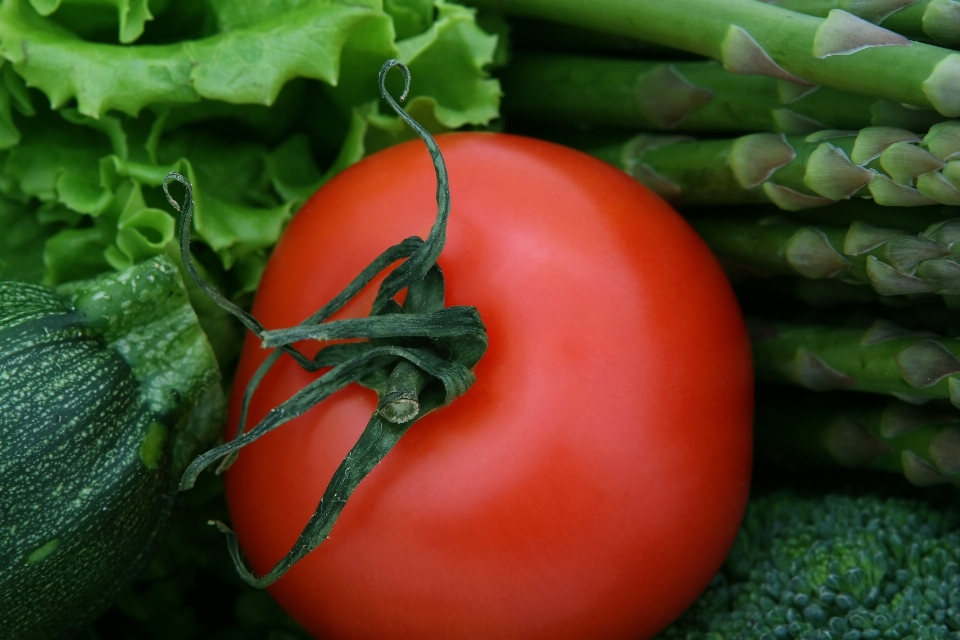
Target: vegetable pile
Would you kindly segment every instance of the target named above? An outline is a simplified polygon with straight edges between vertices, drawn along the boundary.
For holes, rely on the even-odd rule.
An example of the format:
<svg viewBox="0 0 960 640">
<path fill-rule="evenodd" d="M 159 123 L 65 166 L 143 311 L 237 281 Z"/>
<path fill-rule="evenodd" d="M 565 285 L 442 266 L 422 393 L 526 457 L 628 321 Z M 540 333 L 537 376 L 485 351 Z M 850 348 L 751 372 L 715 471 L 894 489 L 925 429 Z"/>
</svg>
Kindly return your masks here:
<svg viewBox="0 0 960 640">
<path fill-rule="evenodd" d="M 165 530 L 171 511 L 170 482 L 218 431 L 223 403 L 215 357 L 198 323 L 175 266 L 162 256 L 120 272 L 61 286 L 56 290 L 16 280 L 0 280 L 0 375 L 4 391 L 0 405 L 0 480 L 5 494 L 0 545 L 0 626 L 10 638 L 61 637 L 101 612 L 144 565 Z"/>
<path fill-rule="evenodd" d="M 507 126 L 570 143 L 618 166 L 678 206 L 727 267 L 750 323 L 759 390 L 761 453 L 778 460 L 897 470 L 917 485 L 960 481 L 960 376 L 960 345 L 954 340 L 960 287 L 960 262 L 956 253 L 960 181 L 960 110 L 960 54 L 952 49 L 960 36 L 960 5 L 956 2 L 823 2 L 693 1 L 654 5 L 605 0 L 589 8 L 574 2 L 541 3 L 525 0 L 471 2 L 508 13 L 532 32 L 541 18 L 568 25 L 542 34 L 525 48 L 517 37 L 513 61 L 502 72 Z M 608 42 L 567 35 L 585 27 L 622 37 Z M 793 394 L 764 384 L 770 382 L 795 386 Z"/>
<path fill-rule="evenodd" d="M 732 551 L 700 599 L 657 638 L 960 639 L 960 0 L 3 0 L 0 2 L 0 276 L 56 288 L 60 297 L 134 269 L 188 270 L 164 193 L 168 173 L 191 183 L 194 202 L 190 250 L 200 277 L 271 330 L 298 325 L 324 304 L 381 250 L 428 228 L 434 177 L 415 133 L 378 98 L 377 74 L 384 60 L 397 58 L 413 75 L 405 110 L 429 131 L 496 130 L 556 142 L 590 154 L 672 203 L 721 262 L 747 319 L 756 378 L 754 492 Z M 84 630 L 91 638 L 308 638 L 310 633 L 450 636 L 454 588 L 428 578 L 518 566 L 522 573 L 489 573 L 498 588 L 472 594 L 474 634 L 491 634 L 483 605 L 510 590 L 532 598 L 543 588 L 544 620 L 570 613 L 562 625 L 523 628 L 530 637 L 576 633 L 580 601 L 548 582 L 568 555 L 604 566 L 604 549 L 621 558 L 620 566 L 633 566 L 612 532 L 635 541 L 655 529 L 616 509 L 640 505 L 625 491 L 605 510 L 621 527 L 605 531 L 589 483 L 551 483 L 569 470 L 519 440 L 508 459 L 495 447 L 448 459 L 436 475 L 402 475 L 438 451 L 454 451 L 439 415 L 470 422 L 478 402 L 500 405 L 485 374 L 502 373 L 503 345 L 521 335 L 531 373 L 507 380 L 529 401 L 498 424 L 522 423 L 534 443 L 590 465 L 605 455 L 613 483 L 639 472 L 616 457 L 635 446 L 627 439 L 563 439 L 574 407 L 607 425 L 625 412 L 612 398 L 686 397 L 661 418 L 693 425 L 660 450 L 639 447 L 632 466 L 662 470 L 650 499 L 684 502 L 696 516 L 671 534 L 677 549 L 701 549 L 739 521 L 748 470 L 735 416 L 743 406 L 728 392 L 729 414 L 692 395 L 741 379 L 734 338 L 698 335 L 692 322 L 733 317 L 698 299 L 712 276 L 689 250 L 635 241 L 628 253 L 618 245 L 633 227 L 610 233 L 603 215 L 581 205 L 582 219 L 563 212 L 592 178 L 604 174 L 583 156 L 533 140 L 493 150 L 461 133 L 439 138 L 454 184 L 450 250 L 439 261 L 452 304 L 475 304 L 490 328 L 490 355 L 478 365 L 477 386 L 435 416 L 424 418 L 357 490 L 330 538 L 270 589 L 288 613 L 232 572 L 242 566 L 246 582 L 262 584 L 271 567 L 290 550 L 334 470 L 378 403 L 354 385 L 324 407 L 325 425 L 308 423 L 312 412 L 245 449 L 227 476 L 197 475 L 169 521 L 170 504 L 156 502 L 178 479 L 194 447 L 212 445 L 213 399 L 195 405 L 207 418 L 175 457 L 173 439 L 163 440 L 158 476 L 145 476 L 139 443 L 152 442 L 146 422 L 128 435 L 152 513 L 137 542 L 126 547 L 134 572 L 154 558 L 114 606 Z M 260 380 L 262 353 L 240 322 L 184 277 L 187 295 L 234 398 L 227 438 L 234 438 L 240 405 L 250 411 L 247 430 L 313 379 L 284 365 Z M 671 285 L 653 296 L 674 321 L 659 324 L 659 350 L 637 358 L 653 324 L 615 330 L 632 292 L 630 255 L 647 256 Z M 551 278 L 559 297 L 528 297 L 510 308 L 515 317 L 549 317 L 569 333 L 523 329 L 500 320 L 498 298 L 530 273 Z M 510 209 L 517 200 L 544 213 L 537 234 L 556 224 L 576 230 L 577 244 L 547 242 L 520 226 L 521 241 L 487 242 L 480 221 L 496 221 L 505 240 L 529 211 Z M 634 387 L 603 379 L 617 394 L 564 392 L 567 357 L 620 372 Z M 591 617 L 613 623 L 582 630 L 584 637 L 619 637 L 629 590 L 610 587 Z M 0 556 L 55 566 L 57 545 L 0 537 Z M 73 626 L 104 609 L 131 575 L 103 576 L 110 587 L 75 606 Z M 491 484 L 506 487 L 526 459 L 528 475 L 505 494 L 459 484 L 461 470 L 486 466 Z M 571 546 L 536 527 L 555 522 L 581 522 L 578 539 L 600 546 Z M 233 564 L 209 518 L 236 526 Z M 555 176 L 564 186 L 529 202 L 518 195 Z M 519 596 L 495 609 L 514 612 L 514 628 L 532 618 Z M 657 465 L 688 445 L 699 456 L 667 471 Z M 720 556 L 704 551 L 690 575 L 716 572 Z M 589 265 L 624 256 L 587 288 Z M 707 585 L 672 570 L 689 599 Z M 569 379 L 600 381 L 600 370 L 578 363 Z M 555 403 L 545 410 L 534 379 L 553 390 Z M 579 573 L 586 594 L 607 573 Z M 669 509 L 644 520 L 669 531 Z M 316 336 L 285 333 L 271 347 Z M 253 376 L 257 399 L 239 400 Z M 422 335 L 389 348 L 422 347 Z M 382 393 L 379 373 L 361 382 Z M 510 582 L 523 574 L 525 566 L 539 581 Z M 215 371 L 211 357 L 188 365 Z"/>
<path fill-rule="evenodd" d="M 268 589 L 314 637 L 479 638 L 577 638 L 650 636 L 679 614 L 710 581 L 734 539 L 749 488 L 752 390 L 749 339 L 729 283 L 706 245 L 668 205 L 616 168 L 577 151 L 532 138 L 470 131 L 437 137 L 449 175 L 451 212 L 439 261 L 448 309 L 475 305 L 486 328 L 488 347 L 474 369 L 476 381 L 463 396 L 419 420 L 357 488 L 328 482 L 364 466 L 352 449 L 378 402 L 375 394 L 352 384 L 310 411 L 244 447 L 224 477 L 232 525 L 253 574 L 268 582 L 285 554 L 302 548 L 323 522 L 322 512 L 350 496 L 328 538 Z M 301 208 L 272 254 L 251 311 L 267 327 L 284 328 L 310 316 L 377 255 L 411 229 L 429 229 L 436 210 L 436 173 L 422 144 L 411 141 L 380 152 L 338 174 Z M 287 358 L 258 380 L 268 355 L 252 337 L 246 342 L 234 382 L 227 436 L 232 436 L 251 380 L 259 383 L 248 407 L 248 424 L 270 425 L 292 396 L 319 382 Z M 331 321 L 316 325 L 317 336 L 365 319 L 379 287 L 370 287 Z M 443 354 L 443 333 L 430 340 L 394 333 L 384 337 Z M 687 288 L 683 305 L 703 313 L 676 314 L 676 287 Z M 304 341 L 304 348 L 342 349 Z"/>
<path fill-rule="evenodd" d="M 384 59 L 399 58 L 421 79 L 411 91 L 409 108 L 435 131 L 487 123 L 498 114 L 499 86 L 485 71 L 496 53 L 497 39 L 478 27 L 471 12 L 458 5 L 429 0 L 341 2 L 244 1 L 198 2 L 187 0 L 88 3 L 5 0 L 0 7 L 0 225 L 0 276 L 54 284 L 128 266 L 163 252 L 176 259 L 175 222 L 159 186 L 172 169 L 188 177 L 195 186 L 197 253 L 210 278 L 232 298 L 248 302 L 260 278 L 267 254 L 298 205 L 332 174 L 374 150 L 412 136 L 400 120 L 379 108 L 376 76 Z M 202 296 L 193 296 L 201 318 L 224 363 L 236 355 L 239 332 L 221 311 Z"/>
<path fill-rule="evenodd" d="M 751 638 L 835 638 L 872 640 L 900 638 L 956 638 L 960 627 L 960 514 L 950 496 L 937 495 L 931 500 L 894 490 L 883 499 L 873 494 L 859 495 L 836 490 L 825 498 L 807 491 L 783 490 L 765 494 L 751 501 L 739 536 L 724 567 L 704 597 L 660 636 L 665 640 L 683 639 L 736 640 Z"/>
</svg>

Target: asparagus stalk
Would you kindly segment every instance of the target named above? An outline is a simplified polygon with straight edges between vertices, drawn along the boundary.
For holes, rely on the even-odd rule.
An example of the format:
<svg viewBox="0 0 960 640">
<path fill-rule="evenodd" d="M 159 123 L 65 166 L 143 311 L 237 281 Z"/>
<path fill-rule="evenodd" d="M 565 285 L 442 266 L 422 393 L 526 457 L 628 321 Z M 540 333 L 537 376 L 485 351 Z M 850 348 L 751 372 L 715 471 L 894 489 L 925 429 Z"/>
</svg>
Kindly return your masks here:
<svg viewBox="0 0 960 640">
<path fill-rule="evenodd" d="M 817 280 L 789 277 L 756 278 L 754 273 L 741 274 L 734 268 L 729 268 L 728 272 L 734 285 L 738 300 L 745 313 L 753 312 L 770 315 L 773 311 L 782 319 L 798 321 L 805 317 L 832 313 L 832 308 L 844 305 L 854 305 L 862 309 L 865 305 L 883 304 L 886 312 L 888 302 L 895 304 L 906 302 L 912 308 L 917 301 L 915 297 L 881 297 L 871 288 L 848 283 L 837 279 Z M 925 296 L 925 301 L 931 297 Z"/>
<path fill-rule="evenodd" d="M 904 401 L 918 403 L 934 398 L 949 399 L 954 406 L 960 407 L 960 339 L 940 338 L 934 333 L 906 330 L 886 320 L 879 320 L 867 329 L 754 321 L 751 326 L 755 367 L 758 380 L 791 383 L 816 391 L 851 390 L 892 395 Z"/>
<path fill-rule="evenodd" d="M 931 108 L 948 117 L 960 117 L 960 53 L 911 40 L 838 9 L 831 10 L 825 19 L 806 15 L 754 0 L 678 0 L 662 1 L 610 0 L 469 0 L 471 4 L 512 14 L 544 18 L 619 35 L 635 37 L 719 60 L 727 70 L 745 74 L 762 74 L 793 82 L 801 86 L 824 85 L 895 102 Z"/>
<path fill-rule="evenodd" d="M 505 95 L 502 106 L 504 115 L 539 121 L 545 120 L 580 125 L 620 126 L 646 130 L 720 131 L 739 132 L 768 131 L 799 135 L 827 129 L 860 129 L 871 126 L 893 126 L 916 131 L 925 131 L 945 118 L 933 110 L 909 109 L 899 104 L 823 87 L 804 87 L 768 76 L 733 74 L 714 61 L 649 61 L 566 55 L 518 54 L 500 76 Z"/>
<path fill-rule="evenodd" d="M 913 39 L 930 40 L 937 44 L 948 47 L 955 47 L 960 44 L 960 4 L 954 0 L 761 0 L 782 8 L 819 17 L 827 17 L 830 11 L 836 9 L 847 11 L 862 19 Z"/>
<path fill-rule="evenodd" d="M 914 485 L 924 486 L 953 482 L 960 483 L 960 417 L 954 412 L 916 406 L 895 400 L 888 403 L 831 402 L 826 398 L 807 395 L 797 397 L 764 396 L 758 404 L 755 422 L 755 439 L 758 454 L 781 464 L 810 464 L 875 469 L 901 473 Z"/>
<path fill-rule="evenodd" d="M 838 279 L 820 280 L 781 276 L 768 278 L 749 277 L 742 279 L 732 278 L 739 303 L 748 317 L 762 317 L 768 321 L 780 321 L 798 324 L 830 324 L 843 323 L 847 326 L 866 327 L 878 318 L 918 331 L 925 331 L 944 336 L 960 336 L 960 314 L 935 295 L 881 296 L 870 287 L 846 283 Z"/>
<path fill-rule="evenodd" d="M 914 207 L 891 207 L 878 205 L 872 200 L 859 198 L 839 202 L 822 207 L 804 209 L 790 213 L 790 217 L 818 225 L 839 226 L 846 227 L 855 222 L 864 222 L 877 226 L 896 229 L 900 229 L 914 233 L 924 232 L 931 226 L 947 220 L 960 217 L 960 207 L 942 206 Z M 758 218 L 778 215 L 783 216 L 782 210 L 770 204 L 748 207 L 738 206 L 706 208 L 700 207 L 690 209 L 689 214 L 693 216 L 731 216 L 748 214 Z"/>
<path fill-rule="evenodd" d="M 714 217 L 691 219 L 692 224 L 718 257 L 738 267 L 763 275 L 798 275 L 811 279 L 837 278 L 847 283 L 868 284 L 879 294 L 887 296 L 926 293 L 953 295 L 960 293 L 960 218 L 939 223 L 920 234 L 879 227 L 863 222 L 853 222 L 848 228 L 807 225 L 777 216 L 759 219 Z"/>
<path fill-rule="evenodd" d="M 595 155 L 616 164 L 666 198 L 679 204 L 726 204 L 770 202 L 785 210 L 800 210 L 852 198 L 870 198 L 884 206 L 960 205 L 960 121 L 945 121 L 934 125 L 924 137 L 893 127 L 868 127 L 857 132 L 821 131 L 804 137 L 770 133 L 751 134 L 734 139 L 698 141 L 677 136 L 640 135 L 621 145 L 592 150 Z"/>
<path fill-rule="evenodd" d="M 693 59 L 697 56 L 668 47 L 624 36 L 614 36 L 572 25 L 542 20 L 514 17 L 509 22 L 512 50 L 535 50 L 561 52 L 626 55 L 637 57 L 666 57 L 672 59 L 683 57 Z"/>
</svg>

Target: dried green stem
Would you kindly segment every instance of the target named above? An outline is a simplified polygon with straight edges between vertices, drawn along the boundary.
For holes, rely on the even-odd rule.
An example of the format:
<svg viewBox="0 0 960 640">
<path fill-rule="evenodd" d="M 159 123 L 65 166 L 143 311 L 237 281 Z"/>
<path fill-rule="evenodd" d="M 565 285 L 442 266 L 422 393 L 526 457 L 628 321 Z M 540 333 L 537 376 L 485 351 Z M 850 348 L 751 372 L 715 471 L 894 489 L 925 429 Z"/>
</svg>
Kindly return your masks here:
<svg viewBox="0 0 960 640">
<path fill-rule="evenodd" d="M 486 349 L 486 333 L 475 307 L 444 308 L 444 279 L 435 262 L 443 247 L 451 197 L 446 170 L 439 148 L 429 133 L 405 113 L 384 87 L 386 75 L 394 67 L 399 67 L 405 78 L 404 97 L 409 87 L 409 71 L 402 63 L 391 59 L 380 69 L 380 91 L 388 103 L 423 138 L 433 161 L 437 178 L 437 216 L 426 240 L 411 237 L 385 251 L 356 277 L 342 292 L 295 328 L 267 331 L 256 319 L 223 297 L 198 275 L 189 252 L 189 235 L 194 204 L 190 182 L 178 174 L 170 174 L 165 182 L 179 181 L 187 188 L 182 208 L 168 195 L 172 205 L 181 211 L 180 240 L 186 271 L 215 302 L 236 316 L 268 347 L 277 347 L 260 365 L 245 389 L 236 438 L 197 457 L 182 476 L 181 490 L 190 488 L 204 468 L 221 459 L 220 471 L 229 466 L 243 447 L 299 416 L 335 392 L 354 382 L 368 385 L 380 394 L 380 403 L 362 435 L 333 476 L 315 512 L 288 555 L 261 577 L 254 575 L 243 561 L 235 535 L 223 523 L 216 523 L 227 535 L 229 549 L 239 575 L 250 585 L 264 588 L 279 579 L 291 566 L 327 538 L 349 495 L 417 419 L 463 394 L 475 380 L 471 370 Z M 332 367 L 273 410 L 249 430 L 246 425 L 252 397 L 267 373 L 284 354 L 292 356 L 308 372 Z M 326 320 L 397 259 L 403 261 L 388 274 L 380 286 L 369 317 L 334 321 Z M 346 338 L 362 340 L 324 346 L 311 359 L 291 345 L 302 340 L 330 341 Z M 393 298 L 404 289 L 407 293 L 402 307 Z"/>
</svg>

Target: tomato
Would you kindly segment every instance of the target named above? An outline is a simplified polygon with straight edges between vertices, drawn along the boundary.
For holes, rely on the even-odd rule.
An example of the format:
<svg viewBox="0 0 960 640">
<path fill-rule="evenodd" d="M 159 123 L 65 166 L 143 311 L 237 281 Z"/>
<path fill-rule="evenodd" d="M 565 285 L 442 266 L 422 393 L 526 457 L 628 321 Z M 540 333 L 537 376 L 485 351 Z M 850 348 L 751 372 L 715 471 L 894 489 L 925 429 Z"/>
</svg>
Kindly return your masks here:
<svg viewBox="0 0 960 640">
<path fill-rule="evenodd" d="M 488 329 L 489 349 L 474 371 L 479 381 L 461 398 L 417 422 L 353 494 L 327 540 L 269 589 L 274 597 L 305 629 L 319 638 L 420 639 L 589 639 L 650 637 L 682 612 L 711 580 L 733 542 L 747 499 L 751 457 L 752 375 L 748 338 L 731 287 L 704 243 L 667 204 L 625 174 L 585 154 L 545 142 L 506 134 L 459 133 L 438 138 L 448 166 L 452 201 L 447 243 L 439 262 L 446 276 L 447 305 L 476 305 Z M 292 326 L 316 311 L 382 250 L 410 235 L 426 236 L 436 214 L 434 170 L 423 144 L 417 140 L 374 154 L 331 180 L 298 212 L 270 259 L 253 310 L 267 328 Z M 315 509 L 327 482 L 377 406 L 374 392 L 352 386 L 244 449 L 226 476 L 229 509 L 242 549 L 260 576 L 285 555 Z M 286 356 L 260 386 L 251 408 L 256 421 L 313 378 Z M 235 422 L 244 385 L 266 353 L 249 335 L 234 386 L 231 414 Z M 367 315 L 374 286 L 338 317 Z"/>
</svg>

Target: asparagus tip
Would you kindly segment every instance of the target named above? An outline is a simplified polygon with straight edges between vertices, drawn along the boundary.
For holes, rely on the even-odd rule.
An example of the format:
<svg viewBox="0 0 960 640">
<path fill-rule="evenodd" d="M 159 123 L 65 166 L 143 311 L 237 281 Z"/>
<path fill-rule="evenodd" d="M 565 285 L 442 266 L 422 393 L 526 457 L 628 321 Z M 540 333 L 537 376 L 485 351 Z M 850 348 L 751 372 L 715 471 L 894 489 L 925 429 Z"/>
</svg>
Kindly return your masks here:
<svg viewBox="0 0 960 640">
<path fill-rule="evenodd" d="M 849 199 L 872 180 L 875 174 L 873 171 L 859 166 L 851 162 L 843 150 L 827 142 L 823 142 L 812 152 L 807 162 L 804 183 L 809 188 L 820 195 L 835 200 Z"/>
<path fill-rule="evenodd" d="M 778 131 L 788 135 L 805 135 L 814 132 L 823 130 L 826 127 L 821 123 L 811 118 L 799 114 L 787 108 L 773 109 L 772 114 L 775 125 Z"/>
<path fill-rule="evenodd" d="M 848 389 L 856 383 L 854 378 L 835 369 L 819 357 L 804 347 L 799 347 L 796 354 L 792 376 L 795 381 L 802 386 L 815 391 L 824 391 L 840 389 Z"/>
<path fill-rule="evenodd" d="M 788 241 L 784 249 L 784 259 L 799 274 L 812 279 L 821 279 L 830 278 L 851 268 L 851 263 L 832 247 L 827 236 L 822 230 L 810 227 L 804 227 L 797 231 Z"/>
<path fill-rule="evenodd" d="M 867 257 L 866 268 L 867 276 L 875 291 L 881 295 L 890 296 L 933 292 L 934 288 L 919 277 L 898 271 L 888 264 L 871 255 Z"/>
<path fill-rule="evenodd" d="M 886 148 L 879 157 L 881 167 L 897 183 L 908 185 L 919 175 L 932 171 L 937 171 L 946 166 L 944 162 L 928 151 L 910 142 L 897 142 Z"/>
<path fill-rule="evenodd" d="M 728 163 L 739 184 L 746 189 L 756 187 L 765 181 L 778 169 L 792 161 L 796 156 L 796 152 L 783 134 L 769 133 L 758 133 L 742 136 L 734 140 L 730 150 Z"/>
<path fill-rule="evenodd" d="M 886 126 L 872 126 L 861 129 L 857 135 L 850 158 L 853 163 L 862 166 L 879 157 L 889 146 L 898 142 L 920 142 L 921 140 L 918 136 L 910 131 L 896 127 Z"/>
<path fill-rule="evenodd" d="M 947 161 L 960 156 L 960 122 L 952 121 L 945 121 L 932 125 L 923 139 L 924 145 L 937 157 L 943 161 Z"/>
<path fill-rule="evenodd" d="M 911 41 L 901 35 L 873 24 L 846 11 L 833 8 L 817 29 L 813 44 L 813 55 L 818 58 L 824 58 L 836 55 L 848 55 L 869 48 L 881 46 L 911 46 Z"/>
<path fill-rule="evenodd" d="M 942 258 L 951 254 L 948 248 L 933 240 L 917 236 L 902 236 L 893 239 L 884 245 L 883 252 L 886 261 L 899 271 L 907 273 L 913 273 L 922 261 Z"/>
<path fill-rule="evenodd" d="M 938 469 L 945 474 L 952 475 L 960 473 L 960 429 L 953 427 L 945 427 L 932 437 L 928 444 L 928 452 L 932 460 Z"/>
<path fill-rule="evenodd" d="M 917 190 L 923 195 L 941 203 L 955 206 L 960 205 L 960 190 L 949 181 L 943 174 L 938 171 L 931 171 L 917 177 L 916 184 Z"/>
<path fill-rule="evenodd" d="M 893 357 L 905 382 L 915 389 L 926 389 L 935 385 L 943 379 L 947 377 L 960 372 L 960 361 L 940 343 L 930 339 L 923 339 L 912 344 L 902 350 Z"/>
<path fill-rule="evenodd" d="M 917 331 L 906 329 L 890 321 L 881 319 L 874 322 L 864 335 L 860 342 L 861 346 L 869 346 L 879 344 L 890 340 L 902 338 L 925 337 L 934 337 L 936 334 L 924 331 Z"/>
<path fill-rule="evenodd" d="M 921 83 L 921 89 L 935 109 L 943 115 L 953 118 L 960 117 L 960 54 L 955 53 L 945 57 L 936 65 L 928 78 Z"/>
<path fill-rule="evenodd" d="M 679 73 L 673 64 L 664 64 L 643 75 L 636 85 L 637 103 L 643 115 L 660 129 L 670 129 L 678 125 L 691 113 L 712 100 L 715 94 L 708 89 L 696 86 Z"/>
<path fill-rule="evenodd" d="M 945 258 L 926 260 L 918 266 L 916 275 L 932 286 L 936 293 L 943 295 L 960 295 L 960 264 Z"/>
<path fill-rule="evenodd" d="M 788 105 L 805 97 L 821 88 L 817 85 L 807 84 L 798 84 L 794 82 L 783 80 L 778 80 L 777 87 L 779 100 L 781 104 Z"/>
<path fill-rule="evenodd" d="M 858 220 L 851 223 L 846 235 L 843 250 L 846 255 L 856 256 L 866 253 L 898 236 L 904 235 L 908 232 L 900 230 L 887 229 L 876 226 L 863 221 Z"/>
<path fill-rule="evenodd" d="M 788 72 L 775 62 L 757 41 L 745 29 L 731 24 L 721 45 L 721 61 L 726 70 L 741 74 L 761 74 L 809 87 L 811 83 Z"/>
<path fill-rule="evenodd" d="M 905 450 L 901 455 L 901 462 L 904 474 L 908 481 L 917 486 L 925 487 L 950 482 L 951 479 L 938 471 L 930 463 L 911 451 Z"/>
<path fill-rule="evenodd" d="M 648 164 L 641 163 L 634 166 L 630 172 L 633 177 L 662 197 L 667 200 L 674 200 L 678 198 L 682 195 L 682 187 L 657 172 Z"/>
<path fill-rule="evenodd" d="M 828 205 L 836 201 L 827 198 L 805 194 L 797 191 L 788 187 L 770 182 L 765 182 L 762 186 L 765 194 L 771 202 L 781 209 L 788 211 L 796 211 Z"/>
<path fill-rule="evenodd" d="M 960 44 L 960 4 L 954 0 L 932 0 L 928 5 L 921 19 L 922 30 L 931 37 L 933 41 L 940 45 L 955 48 Z"/>
<path fill-rule="evenodd" d="M 938 204 L 935 200 L 931 199 L 912 187 L 896 182 L 886 175 L 878 173 L 868 185 L 870 192 L 876 203 L 885 206 L 898 206 L 903 207 L 922 206 Z"/>
<path fill-rule="evenodd" d="M 867 466 L 878 458 L 890 452 L 891 448 L 869 431 L 863 423 L 853 415 L 847 414 L 842 414 L 831 423 L 824 434 L 824 446 L 833 459 L 842 466 L 855 467 Z"/>
</svg>

